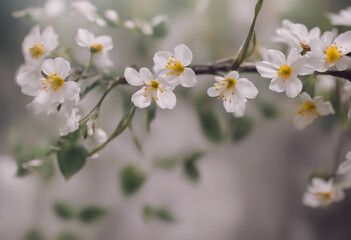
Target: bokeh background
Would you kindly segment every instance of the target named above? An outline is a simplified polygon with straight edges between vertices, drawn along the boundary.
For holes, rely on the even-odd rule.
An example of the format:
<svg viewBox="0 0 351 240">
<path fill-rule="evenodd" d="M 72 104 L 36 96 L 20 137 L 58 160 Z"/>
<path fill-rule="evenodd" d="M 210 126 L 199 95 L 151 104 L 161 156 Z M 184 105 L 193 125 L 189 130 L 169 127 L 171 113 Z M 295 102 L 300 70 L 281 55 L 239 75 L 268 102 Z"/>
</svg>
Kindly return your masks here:
<svg viewBox="0 0 351 240">
<path fill-rule="evenodd" d="M 89 159 L 85 167 L 69 181 L 65 181 L 55 166 L 55 176 L 49 180 L 32 173 L 22 177 L 16 176 L 16 162 L 11 151 L 11 141 L 20 141 L 29 148 L 44 145 L 58 136 L 58 123 L 56 117 L 36 116 L 25 107 L 32 99 L 22 94 L 14 79 L 16 70 L 23 62 L 21 47 L 23 39 L 34 24 L 28 20 L 12 18 L 12 12 L 30 7 L 44 6 L 45 0 L 1 0 L 0 17 L 0 228 L 0 239 L 7 240 L 34 239 L 78 239 L 179 240 L 243 239 L 278 240 L 345 240 L 351 237 L 351 197 L 349 191 L 345 200 L 324 209 L 311 209 L 302 205 L 302 197 L 311 172 L 331 169 L 335 141 L 332 129 L 326 127 L 327 121 L 319 120 L 302 132 L 297 132 L 293 129 L 292 120 L 298 101 L 268 90 L 269 80 L 260 78 L 257 74 L 245 74 L 260 90 L 257 100 L 248 102 L 247 117 L 249 123 L 238 126 L 251 129 L 245 137 L 231 137 L 233 120 L 224 110 L 220 101 L 210 98 L 199 103 L 213 110 L 218 114 L 223 134 L 228 137 L 218 143 L 208 140 L 202 132 L 194 99 L 201 99 L 213 81 L 213 76 L 199 76 L 197 88 L 176 91 L 178 100 L 176 108 L 171 111 L 158 109 L 156 119 L 152 122 L 150 134 L 145 129 L 146 110 L 137 110 L 133 125 L 143 148 L 142 154 L 134 145 L 130 132 L 126 131 L 103 150 L 98 159 Z M 126 66 L 133 64 L 152 68 L 152 55 L 159 50 L 172 50 L 177 44 L 186 43 L 193 51 L 195 63 L 208 62 L 235 54 L 245 37 L 253 15 L 256 0 L 101 0 L 92 2 L 102 11 L 109 8 L 117 10 L 121 17 L 128 19 L 136 18 L 150 20 L 154 15 L 164 14 L 169 16 L 169 32 L 165 38 L 155 38 L 124 29 L 101 27 L 67 11 L 64 15 L 43 22 L 53 25 L 59 36 L 60 43 L 71 48 L 77 61 L 86 65 L 88 55 L 75 44 L 74 38 L 79 27 L 86 28 L 97 34 L 108 34 L 113 36 L 115 46 L 111 56 L 115 65 L 114 71 L 121 73 Z M 278 48 L 283 47 L 272 41 L 276 29 L 284 18 L 303 23 L 309 27 L 318 26 L 324 31 L 332 28 L 325 16 L 326 12 L 337 12 L 351 4 L 348 0 L 265 0 L 256 28 L 259 47 Z M 136 91 L 136 87 L 124 86 L 109 95 L 102 107 L 100 125 L 107 133 L 111 133 L 122 115 L 124 96 Z M 73 219 L 66 220 L 53 209 L 58 202 L 68 204 L 74 213 L 87 206 L 99 206 L 106 210 L 105 215 L 92 224 Z M 131 196 L 126 196 L 121 189 L 119 172 L 131 162 L 148 176 L 141 189 Z M 194 180 L 186 175 L 182 166 L 183 158 L 196 150 L 205 153 L 195 164 L 200 176 Z M 96 89 L 82 103 L 82 113 L 87 113 L 102 93 L 102 89 Z M 173 157 L 179 161 L 173 170 L 165 170 L 155 166 L 155 160 Z M 145 220 L 144 205 L 164 209 L 163 213 Z M 346 135 L 341 150 L 341 157 L 350 149 L 350 138 Z M 267 104 L 274 109 L 274 114 L 266 114 L 264 108 Z"/>
</svg>

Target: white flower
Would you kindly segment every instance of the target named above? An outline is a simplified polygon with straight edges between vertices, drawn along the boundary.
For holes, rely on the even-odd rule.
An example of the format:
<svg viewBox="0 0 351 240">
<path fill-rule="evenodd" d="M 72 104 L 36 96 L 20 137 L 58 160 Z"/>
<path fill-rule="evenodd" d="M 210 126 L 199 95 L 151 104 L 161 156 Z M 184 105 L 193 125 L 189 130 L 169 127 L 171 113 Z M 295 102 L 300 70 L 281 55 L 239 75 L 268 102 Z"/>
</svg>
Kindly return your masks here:
<svg viewBox="0 0 351 240">
<path fill-rule="evenodd" d="M 282 28 L 278 28 L 276 31 L 278 35 L 282 38 L 283 42 L 286 42 L 291 47 L 297 48 L 300 52 L 304 51 L 307 52 L 311 50 L 310 43 L 311 39 L 318 38 L 320 37 L 321 32 L 319 28 L 315 27 L 308 31 L 307 27 L 304 25 L 299 23 L 295 24 L 287 20 L 283 20 L 282 24 L 283 26 Z"/>
<path fill-rule="evenodd" d="M 40 79 L 42 76 L 40 70 L 41 69 L 34 65 L 22 65 L 19 69 L 17 74 L 16 77 L 16 81 L 17 83 L 21 88 L 22 93 L 31 96 L 37 96 L 40 92 L 42 89 L 42 85 Z"/>
<path fill-rule="evenodd" d="M 64 113 L 65 117 L 63 124 L 59 130 L 60 135 L 63 136 L 75 131 L 79 128 L 79 121 L 81 116 L 76 114 L 78 113 L 78 109 L 76 108 L 72 110 L 73 111 L 69 114 L 65 114 Z"/>
<path fill-rule="evenodd" d="M 335 112 L 332 105 L 329 101 L 325 102 L 321 96 L 317 96 L 312 99 L 311 98 L 308 93 L 304 92 L 299 95 L 304 102 L 300 107 L 297 112 L 297 114 L 294 119 L 294 125 L 297 130 L 301 130 L 304 129 L 307 125 L 311 124 L 314 120 L 315 119 L 320 116 L 325 116 L 330 114 L 334 114 Z"/>
<path fill-rule="evenodd" d="M 47 0 L 43 7 L 37 8 L 32 8 L 32 7 L 19 11 L 14 12 L 13 15 L 15 17 L 22 17 L 29 16 L 36 21 L 41 21 L 54 18 L 58 16 L 65 11 L 65 0 Z"/>
<path fill-rule="evenodd" d="M 96 7 L 90 2 L 88 1 L 75 1 L 77 2 L 73 2 L 71 5 L 78 13 L 86 17 L 89 21 L 94 22 L 101 26 L 106 26 L 106 21 L 98 15 Z"/>
<path fill-rule="evenodd" d="M 351 7 L 348 7 L 348 8 L 341 10 L 340 10 L 339 14 L 330 13 L 328 14 L 327 15 L 330 20 L 332 25 L 347 26 L 351 26 Z"/>
<path fill-rule="evenodd" d="M 346 160 L 338 167 L 337 172 L 337 176 L 339 185 L 344 189 L 346 188 L 350 188 L 351 186 L 351 151 L 346 154 Z"/>
<path fill-rule="evenodd" d="M 194 87 L 196 83 L 196 76 L 194 72 L 191 68 L 185 67 L 191 64 L 193 56 L 191 51 L 185 44 L 181 44 L 174 48 L 174 55 L 170 52 L 166 51 L 160 51 L 155 54 L 153 58 L 154 64 L 154 71 L 157 73 L 168 82 L 175 86 L 180 84 L 184 87 Z"/>
<path fill-rule="evenodd" d="M 261 62 L 257 65 L 257 69 L 261 76 L 265 78 L 272 78 L 269 89 L 273 91 L 280 92 L 286 91 L 286 95 L 289 97 L 294 98 L 301 92 L 302 88 L 302 84 L 301 80 L 296 76 L 301 75 L 307 75 L 313 73 L 314 70 L 313 67 L 306 63 L 305 57 L 301 57 L 298 50 L 296 48 L 292 48 L 286 60 L 283 53 L 279 51 L 271 49 L 267 51 L 267 60 Z"/>
<path fill-rule="evenodd" d="M 72 104 L 77 102 L 79 98 L 80 89 L 77 83 L 73 81 L 65 81 L 69 74 L 70 66 L 69 62 L 59 57 L 54 59 L 48 59 L 44 61 L 41 68 L 42 72 L 46 75 L 46 78 L 42 78 L 40 79 L 42 83 L 43 87 L 38 96 L 34 99 L 33 104 L 39 104 L 41 111 L 44 111 L 48 114 L 56 112 L 57 107 L 61 104 L 62 108 L 67 108 L 66 104 Z"/>
<path fill-rule="evenodd" d="M 321 207 L 325 207 L 329 205 L 334 202 L 338 202 L 342 200 L 344 197 L 344 193 L 340 187 L 334 183 L 332 178 L 327 181 L 322 180 L 324 179 L 318 178 L 313 178 L 310 184 L 307 189 L 307 191 L 304 195 L 303 200 L 303 204 L 310 207 L 314 208 Z"/>
<path fill-rule="evenodd" d="M 239 118 L 243 117 L 245 114 L 246 106 L 246 102 L 240 105 L 239 106 L 237 110 L 233 113 L 234 117 Z"/>
<path fill-rule="evenodd" d="M 89 120 L 87 123 L 87 131 L 88 135 L 86 139 L 85 143 L 89 149 L 93 149 L 99 146 L 105 142 L 108 138 L 108 136 L 105 131 L 100 128 L 95 128 L 92 120 Z M 97 153 L 91 156 L 93 159 L 98 157 L 98 155 Z"/>
<path fill-rule="evenodd" d="M 351 52 L 351 31 L 349 31 L 341 34 L 333 40 L 335 35 L 331 32 L 325 32 L 320 39 L 311 39 L 311 51 L 307 55 L 309 59 L 309 63 L 314 66 L 317 71 L 323 72 L 327 70 L 331 67 L 335 65 L 336 69 L 340 71 L 346 70 L 351 63 L 351 57 L 345 55 Z"/>
<path fill-rule="evenodd" d="M 232 71 L 223 77 L 217 76 L 215 78 L 217 82 L 214 85 L 214 87 L 210 87 L 207 91 L 207 94 L 211 97 L 220 97 L 217 99 L 222 99 L 224 107 L 227 112 L 235 112 L 239 109 L 239 117 L 245 110 L 245 103 L 247 102 L 247 98 L 251 99 L 255 98 L 258 93 L 257 89 L 248 79 L 244 78 L 239 78 L 239 74 L 235 71 Z"/>
<path fill-rule="evenodd" d="M 117 11 L 116 11 L 112 9 L 107 9 L 105 12 L 105 17 L 112 22 L 116 24 L 119 23 L 120 19 L 118 14 Z"/>
<path fill-rule="evenodd" d="M 22 49 L 25 60 L 27 64 L 40 64 L 43 59 L 52 51 L 58 46 L 58 37 L 51 26 L 45 28 L 41 34 L 40 29 L 38 25 L 30 30 L 29 34 L 25 37 L 22 45 Z"/>
<path fill-rule="evenodd" d="M 137 91 L 132 97 L 132 101 L 134 105 L 140 108 L 144 108 L 150 106 L 151 101 L 156 102 L 159 107 L 163 109 L 173 109 L 176 104 L 176 95 L 172 92 L 174 88 L 166 82 L 161 78 L 155 79 L 149 69 L 145 68 L 140 69 L 139 73 L 132 68 L 127 67 L 125 71 L 125 77 L 127 82 L 131 85 L 136 86 L 140 86 L 144 85 L 141 90 Z"/>
<path fill-rule="evenodd" d="M 112 50 L 113 48 L 112 38 L 108 35 L 104 35 L 96 37 L 92 33 L 85 29 L 84 29 L 79 28 L 76 37 L 76 41 L 79 46 L 89 48 L 91 53 L 96 55 L 94 60 L 96 65 L 99 67 L 112 67 L 113 63 L 110 59 L 108 55 L 108 51 Z"/>
</svg>

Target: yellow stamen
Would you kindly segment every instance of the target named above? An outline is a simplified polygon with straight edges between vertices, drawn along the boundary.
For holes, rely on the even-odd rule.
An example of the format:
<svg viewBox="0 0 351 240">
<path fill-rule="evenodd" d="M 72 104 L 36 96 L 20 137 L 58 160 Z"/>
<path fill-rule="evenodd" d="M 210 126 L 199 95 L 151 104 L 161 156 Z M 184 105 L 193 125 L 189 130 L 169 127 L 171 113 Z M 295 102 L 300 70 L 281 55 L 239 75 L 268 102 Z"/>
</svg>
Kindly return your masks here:
<svg viewBox="0 0 351 240">
<path fill-rule="evenodd" d="M 226 87 L 229 89 L 234 87 L 237 83 L 237 81 L 233 78 L 228 78 L 224 81 L 226 81 Z"/>
<path fill-rule="evenodd" d="M 44 52 L 44 43 L 34 43 L 33 47 L 29 48 L 29 52 L 32 57 L 34 58 L 38 58 L 42 56 Z"/>
<path fill-rule="evenodd" d="M 154 81 L 151 81 L 151 88 L 157 90 L 159 88 L 159 84 L 156 80 L 152 80 Z"/>
<path fill-rule="evenodd" d="M 284 83 L 285 81 L 292 73 L 292 69 L 291 67 L 286 65 L 282 65 L 277 72 L 278 76 L 280 76 L 284 78 L 284 80 L 285 78 Z"/>
<path fill-rule="evenodd" d="M 326 58 L 323 58 L 327 61 L 325 62 L 333 63 L 335 62 L 342 57 L 340 53 L 342 52 L 340 51 L 339 51 L 337 46 L 333 46 L 331 45 L 327 48 L 326 53 Z"/>
<path fill-rule="evenodd" d="M 321 115 L 322 114 L 318 111 L 317 110 L 316 104 L 312 101 L 307 101 L 301 106 L 297 112 L 297 114 L 304 116 L 306 116 L 308 121 L 310 120 L 310 116 L 316 117 Z"/>
<path fill-rule="evenodd" d="M 324 199 L 327 203 L 328 204 L 332 202 L 332 193 L 330 192 L 317 192 L 313 194 L 316 196 Z"/>
<path fill-rule="evenodd" d="M 167 76 L 171 75 L 176 74 L 179 76 L 183 73 L 185 68 L 184 67 L 179 61 L 173 61 L 173 59 L 170 59 L 169 62 L 167 62 L 166 68 L 169 68 L 173 70 L 167 74 Z M 174 58 L 173 55 L 172 58 Z"/>
<path fill-rule="evenodd" d="M 103 48 L 104 48 L 102 44 L 101 44 L 94 43 L 90 45 L 90 49 L 91 53 L 97 53 L 102 54 Z"/>
<path fill-rule="evenodd" d="M 45 82 L 43 83 L 42 84 L 44 89 L 50 88 L 54 90 L 55 91 L 62 87 L 64 83 L 64 79 L 60 78 L 57 73 L 55 73 L 48 76 L 47 77 Z M 47 91 L 49 90 L 45 90 Z"/>
</svg>

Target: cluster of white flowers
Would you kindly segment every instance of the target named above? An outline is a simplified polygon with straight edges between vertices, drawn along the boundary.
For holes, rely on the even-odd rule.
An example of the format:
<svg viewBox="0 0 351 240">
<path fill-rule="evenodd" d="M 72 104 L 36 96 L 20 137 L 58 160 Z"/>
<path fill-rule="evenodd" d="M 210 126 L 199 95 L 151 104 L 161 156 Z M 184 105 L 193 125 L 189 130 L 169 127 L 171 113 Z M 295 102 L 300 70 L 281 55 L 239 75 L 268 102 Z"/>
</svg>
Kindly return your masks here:
<svg viewBox="0 0 351 240">
<path fill-rule="evenodd" d="M 308 31 L 307 27 L 302 24 L 296 24 L 287 20 L 283 20 L 282 27 L 277 29 L 278 39 L 281 42 L 287 43 L 290 48 L 290 53 L 286 59 L 282 52 L 275 50 L 267 50 L 266 59 L 257 65 L 257 69 L 262 77 L 272 79 L 269 87 L 272 91 L 279 92 L 286 92 L 287 97 L 294 98 L 301 93 L 303 86 L 302 82 L 297 76 L 310 75 L 316 71 L 321 72 L 325 72 L 328 70 L 342 71 L 351 66 L 351 57 L 346 55 L 351 52 L 351 30 L 336 36 L 331 30 L 321 34 L 320 28 L 316 27 Z M 303 129 L 315 119 L 319 116 L 334 114 L 334 110 L 330 102 L 324 102 L 322 96 L 317 96 L 312 99 L 306 92 L 300 95 L 304 102 L 297 112 L 294 121 L 295 128 L 299 130 Z"/>
<path fill-rule="evenodd" d="M 344 191 L 346 189 L 351 188 L 351 152 L 346 153 L 346 160 L 339 166 L 337 170 L 336 175 L 326 180 L 317 177 L 312 179 L 310 184 L 307 189 L 307 191 L 304 195 L 303 199 L 303 203 L 307 206 L 315 208 L 320 207 L 325 207 L 329 205 L 334 202 L 338 202 L 342 200 L 345 196 Z"/>
<path fill-rule="evenodd" d="M 24 39 L 22 47 L 25 63 L 19 69 L 16 78 L 17 84 L 21 87 L 22 93 L 34 97 L 32 103 L 28 105 L 37 114 L 41 113 L 52 114 L 59 113 L 63 118 L 63 123 L 59 131 L 60 135 L 63 136 L 75 131 L 79 128 L 80 115 L 77 107 L 80 99 L 80 88 L 77 82 L 72 80 L 69 76 L 71 67 L 69 62 L 61 57 L 57 57 L 53 59 L 49 58 L 58 45 L 58 37 L 51 26 L 46 27 L 41 33 L 39 26 L 35 26 Z M 91 56 L 95 56 L 95 65 L 98 67 L 109 67 L 113 65 L 112 61 L 108 58 L 108 51 L 113 48 L 112 39 L 110 36 L 102 36 L 96 37 L 91 33 L 84 29 L 79 29 L 75 40 L 79 46 L 89 48 Z M 90 132 L 91 138 L 96 137 Z"/>
</svg>

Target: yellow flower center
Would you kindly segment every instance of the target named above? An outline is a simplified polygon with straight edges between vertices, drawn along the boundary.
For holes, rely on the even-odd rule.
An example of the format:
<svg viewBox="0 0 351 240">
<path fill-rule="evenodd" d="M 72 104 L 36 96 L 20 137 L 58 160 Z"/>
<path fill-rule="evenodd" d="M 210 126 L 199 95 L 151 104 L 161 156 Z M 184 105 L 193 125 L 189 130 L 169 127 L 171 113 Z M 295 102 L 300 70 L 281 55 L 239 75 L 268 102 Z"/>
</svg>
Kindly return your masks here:
<svg viewBox="0 0 351 240">
<path fill-rule="evenodd" d="M 34 58 L 38 58 L 43 55 L 44 51 L 44 43 L 34 43 L 33 47 L 29 48 L 29 52 L 32 57 Z"/>
<path fill-rule="evenodd" d="M 300 107 L 297 113 L 298 114 L 300 115 L 309 117 L 309 115 L 312 115 L 317 116 L 321 115 L 317 110 L 316 104 L 312 101 L 307 101 Z"/>
<path fill-rule="evenodd" d="M 172 71 L 167 74 L 167 76 L 171 75 L 176 74 L 179 76 L 183 73 L 185 68 L 184 67 L 179 61 L 173 61 L 174 57 L 173 55 L 172 57 L 167 63 L 166 68 L 172 69 Z"/>
<path fill-rule="evenodd" d="M 90 49 L 91 53 L 97 53 L 102 54 L 103 48 L 104 48 L 102 44 L 98 44 L 94 43 L 90 45 Z"/>
<path fill-rule="evenodd" d="M 341 54 L 342 51 L 337 48 L 339 47 L 330 45 L 327 49 L 326 52 L 326 57 L 324 59 L 326 62 L 333 63 L 335 62 L 342 57 Z"/>
<path fill-rule="evenodd" d="M 321 198 L 325 200 L 328 204 L 332 202 L 332 193 L 330 192 L 317 192 L 315 193 L 314 194 L 314 195 Z"/>
<path fill-rule="evenodd" d="M 308 45 L 301 42 L 299 42 L 300 45 L 305 53 L 311 51 L 311 47 Z"/>
<path fill-rule="evenodd" d="M 62 87 L 64 83 L 64 79 L 60 78 L 57 73 L 55 73 L 46 77 L 46 81 L 43 83 L 42 83 L 44 90 L 45 88 L 47 92 L 48 90 L 49 89 L 53 89 L 55 91 Z"/>
<path fill-rule="evenodd" d="M 291 67 L 286 65 L 282 65 L 277 72 L 278 76 L 282 76 L 281 77 L 285 78 L 285 81 L 292 73 L 292 69 Z"/>
<path fill-rule="evenodd" d="M 159 83 L 157 81 L 153 80 L 152 82 L 151 80 L 151 88 L 157 90 L 159 86 Z"/>
<path fill-rule="evenodd" d="M 229 89 L 234 87 L 237 83 L 237 81 L 233 78 L 228 78 L 224 81 L 226 81 L 226 87 Z"/>
</svg>

